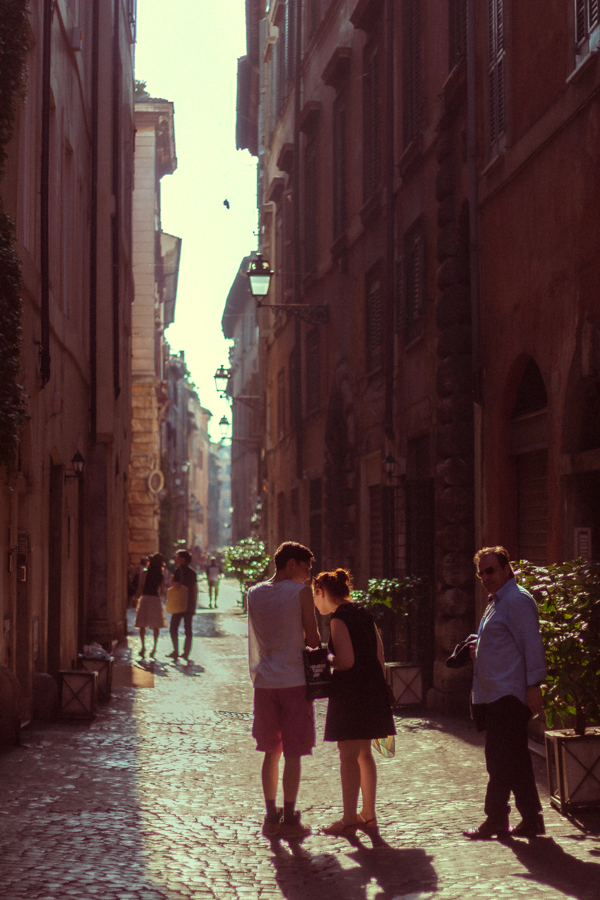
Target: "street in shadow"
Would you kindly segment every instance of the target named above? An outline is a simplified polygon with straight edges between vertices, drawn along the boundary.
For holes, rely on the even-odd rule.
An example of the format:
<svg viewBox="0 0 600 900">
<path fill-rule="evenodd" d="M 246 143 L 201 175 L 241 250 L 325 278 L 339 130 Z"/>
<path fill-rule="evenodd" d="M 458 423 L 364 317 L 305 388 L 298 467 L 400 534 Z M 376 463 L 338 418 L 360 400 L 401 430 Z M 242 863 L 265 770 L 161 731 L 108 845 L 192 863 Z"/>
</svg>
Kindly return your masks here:
<svg viewBox="0 0 600 900">
<path fill-rule="evenodd" d="M 556 889 L 577 900 L 589 900 L 598 896 L 598 886 L 600 882 L 600 864 L 596 862 L 585 862 L 575 858 L 567 852 L 550 837 L 539 837 L 528 840 L 509 839 L 506 843 L 521 863 L 530 872 L 522 877 Z M 589 854 L 598 855 L 598 845 Z"/>
<path fill-rule="evenodd" d="M 389 900 L 412 893 L 434 892 L 437 888 L 437 874 L 431 863 L 432 858 L 421 849 L 393 849 L 375 834 L 372 847 L 367 846 L 356 836 L 349 837 L 348 842 L 356 849 L 345 856 L 358 864 L 347 869 L 340 864 L 340 854 L 345 852 L 338 847 L 331 853 L 312 854 L 299 842 L 288 842 L 275 838 L 271 839 L 273 854 L 271 860 L 276 872 L 276 880 L 283 896 L 289 900 L 365 900 L 372 896 L 374 887 L 377 891 L 377 900 Z"/>
</svg>

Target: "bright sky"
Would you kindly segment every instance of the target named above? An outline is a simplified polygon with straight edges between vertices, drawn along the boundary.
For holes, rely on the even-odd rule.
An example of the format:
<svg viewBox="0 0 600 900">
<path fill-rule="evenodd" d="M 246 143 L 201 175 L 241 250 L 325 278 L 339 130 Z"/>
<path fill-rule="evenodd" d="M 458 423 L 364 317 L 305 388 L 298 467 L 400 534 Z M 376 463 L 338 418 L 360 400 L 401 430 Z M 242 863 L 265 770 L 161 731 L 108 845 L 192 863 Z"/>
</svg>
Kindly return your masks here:
<svg viewBox="0 0 600 900">
<path fill-rule="evenodd" d="M 256 247 L 256 160 L 246 151 L 235 151 L 236 86 L 237 58 L 245 54 L 245 0 L 178 0 L 170 5 L 161 0 L 137 0 L 136 78 L 146 82 L 149 94 L 175 102 L 175 141 L 178 166 L 174 174 L 162 178 L 162 230 L 183 238 L 175 321 L 165 334 L 173 352 L 183 350 L 191 376 L 197 387 L 201 403 L 214 414 L 209 426 L 213 439 L 219 439 L 218 421 L 224 413 L 231 422 L 230 406 L 216 394 L 213 377 L 218 365 L 228 365 L 228 345 L 221 331 L 221 319 L 227 294 L 243 257 Z M 230 209 L 222 204 L 227 198 Z"/>
</svg>

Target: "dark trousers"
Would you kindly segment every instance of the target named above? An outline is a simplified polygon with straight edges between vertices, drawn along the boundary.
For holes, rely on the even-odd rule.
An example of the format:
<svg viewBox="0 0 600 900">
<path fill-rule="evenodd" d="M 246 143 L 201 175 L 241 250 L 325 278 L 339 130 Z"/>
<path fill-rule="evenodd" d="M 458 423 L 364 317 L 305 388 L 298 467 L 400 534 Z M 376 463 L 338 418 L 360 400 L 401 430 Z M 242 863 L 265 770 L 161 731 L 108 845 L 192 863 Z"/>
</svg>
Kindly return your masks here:
<svg viewBox="0 0 600 900">
<path fill-rule="evenodd" d="M 190 652 L 192 644 L 192 626 L 193 612 L 187 612 L 183 613 L 172 613 L 170 623 L 170 633 L 175 653 L 178 654 L 178 634 L 180 622 L 184 621 L 185 636 L 183 656 L 187 657 Z"/>
<path fill-rule="evenodd" d="M 516 697 L 508 695 L 488 704 L 486 714 L 486 735 L 485 756 L 489 779 L 484 806 L 487 817 L 495 823 L 508 824 L 509 802 L 510 793 L 514 794 L 515 804 L 523 819 L 530 819 L 536 816 L 541 810 L 527 738 L 527 724 L 532 712 Z"/>
</svg>

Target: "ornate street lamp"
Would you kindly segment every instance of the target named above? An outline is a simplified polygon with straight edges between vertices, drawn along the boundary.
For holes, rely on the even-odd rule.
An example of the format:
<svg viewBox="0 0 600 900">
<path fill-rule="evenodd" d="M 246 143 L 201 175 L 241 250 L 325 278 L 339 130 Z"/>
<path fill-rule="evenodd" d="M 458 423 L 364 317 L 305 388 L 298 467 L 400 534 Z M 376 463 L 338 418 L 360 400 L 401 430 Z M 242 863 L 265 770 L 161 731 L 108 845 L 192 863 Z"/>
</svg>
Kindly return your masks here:
<svg viewBox="0 0 600 900">
<path fill-rule="evenodd" d="M 269 290 L 271 279 L 274 273 L 271 269 L 268 261 L 263 258 L 262 254 L 258 253 L 250 262 L 247 272 L 247 276 L 249 280 L 251 294 L 256 299 L 262 298 L 267 296 Z"/>
<path fill-rule="evenodd" d="M 64 481 L 66 483 L 71 480 L 76 479 L 80 479 L 83 473 L 84 465 L 84 459 L 78 449 L 71 460 L 72 466 L 72 470 L 68 472 L 65 470 Z"/>
<path fill-rule="evenodd" d="M 322 325 L 327 323 L 329 319 L 329 307 L 324 305 L 302 304 L 275 304 L 262 302 L 268 293 L 273 272 L 268 261 L 259 253 L 251 259 L 246 273 L 249 279 L 250 291 L 259 308 L 267 308 L 274 311 L 279 311 L 283 310 L 294 315 L 312 325 Z"/>
<path fill-rule="evenodd" d="M 219 428 L 222 438 L 226 438 L 228 434 L 229 430 L 229 425 L 230 425 L 229 421 L 225 415 L 223 415 L 220 420 L 218 424 L 219 424 Z"/>
<path fill-rule="evenodd" d="M 231 369 L 226 369 L 222 364 L 215 373 L 214 378 L 216 389 L 219 394 L 222 398 L 226 396 L 228 386 L 231 375 Z"/>
</svg>

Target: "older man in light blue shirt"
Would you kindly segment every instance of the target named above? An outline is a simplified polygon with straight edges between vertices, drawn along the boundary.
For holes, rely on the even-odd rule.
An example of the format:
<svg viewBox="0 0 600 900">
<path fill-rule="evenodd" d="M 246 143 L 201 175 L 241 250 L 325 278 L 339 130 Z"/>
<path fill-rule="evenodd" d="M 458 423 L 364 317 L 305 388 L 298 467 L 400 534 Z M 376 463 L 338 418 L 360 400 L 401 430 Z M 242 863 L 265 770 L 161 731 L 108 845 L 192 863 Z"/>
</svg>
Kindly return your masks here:
<svg viewBox="0 0 600 900">
<path fill-rule="evenodd" d="M 472 839 L 487 839 L 508 834 L 509 798 L 511 791 L 523 820 L 509 832 L 514 836 L 532 837 L 544 833 L 544 824 L 527 741 L 527 724 L 530 716 L 542 712 L 541 684 L 546 674 L 544 650 L 540 632 L 537 606 L 530 594 L 515 581 L 506 550 L 502 546 L 481 549 L 474 557 L 477 573 L 489 595 L 489 602 L 481 621 L 474 650 L 473 703 L 487 731 L 485 753 L 489 779 L 485 803 L 486 820 L 478 829 L 463 832 Z"/>
</svg>

